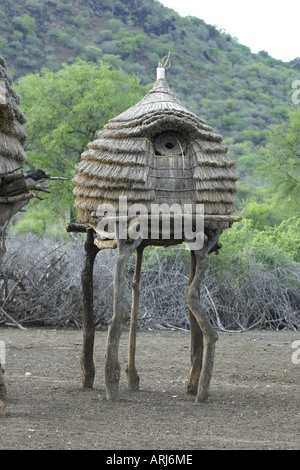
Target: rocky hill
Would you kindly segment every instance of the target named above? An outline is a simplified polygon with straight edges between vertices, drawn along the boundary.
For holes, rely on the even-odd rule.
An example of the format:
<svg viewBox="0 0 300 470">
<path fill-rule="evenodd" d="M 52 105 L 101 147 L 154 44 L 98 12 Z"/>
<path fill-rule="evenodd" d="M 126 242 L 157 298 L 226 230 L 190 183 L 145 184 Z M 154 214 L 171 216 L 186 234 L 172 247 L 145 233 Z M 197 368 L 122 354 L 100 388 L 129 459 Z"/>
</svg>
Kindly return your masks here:
<svg viewBox="0 0 300 470">
<path fill-rule="evenodd" d="M 157 62 L 170 51 L 172 62 L 167 78 L 173 90 L 187 107 L 202 117 L 227 140 L 231 147 L 232 156 L 238 161 L 238 169 L 242 178 L 246 182 L 249 171 L 268 135 L 268 127 L 285 119 L 288 109 L 291 105 L 292 84 L 299 76 L 300 62 L 299 58 L 287 63 L 274 59 L 265 51 L 255 54 L 246 46 L 241 44 L 230 35 L 194 17 L 182 17 L 173 10 L 165 7 L 156 0 L 2 0 L 0 7 L 0 53 L 6 60 L 10 74 L 17 80 L 20 76 L 40 71 L 44 67 L 57 71 L 63 62 L 71 64 L 78 58 L 94 62 L 100 60 L 138 75 L 144 84 L 154 81 Z"/>
</svg>

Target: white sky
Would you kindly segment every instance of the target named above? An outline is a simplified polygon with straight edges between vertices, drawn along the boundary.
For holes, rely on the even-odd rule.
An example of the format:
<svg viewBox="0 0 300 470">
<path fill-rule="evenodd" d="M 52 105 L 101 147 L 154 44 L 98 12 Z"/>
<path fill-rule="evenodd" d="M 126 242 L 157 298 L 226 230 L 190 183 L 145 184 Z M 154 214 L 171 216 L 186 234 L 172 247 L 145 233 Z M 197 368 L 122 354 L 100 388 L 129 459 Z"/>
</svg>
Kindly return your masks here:
<svg viewBox="0 0 300 470">
<path fill-rule="evenodd" d="M 253 54 L 265 49 L 272 57 L 285 61 L 289 61 L 300 56 L 300 0 L 180 0 L 159 0 L 163 5 L 175 10 L 182 16 L 195 16 L 202 19 L 207 23 L 217 26 L 220 29 L 224 29 L 232 36 L 238 38 L 240 43 L 250 48 Z"/>
</svg>

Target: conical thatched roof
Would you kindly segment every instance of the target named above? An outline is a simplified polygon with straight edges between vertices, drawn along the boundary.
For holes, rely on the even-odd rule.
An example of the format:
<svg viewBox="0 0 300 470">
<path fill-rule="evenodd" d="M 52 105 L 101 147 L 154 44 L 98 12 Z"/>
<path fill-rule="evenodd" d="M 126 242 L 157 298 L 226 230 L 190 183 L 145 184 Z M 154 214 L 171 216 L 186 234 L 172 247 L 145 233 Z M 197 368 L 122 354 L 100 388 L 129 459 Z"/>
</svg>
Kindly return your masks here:
<svg viewBox="0 0 300 470">
<path fill-rule="evenodd" d="M 147 205 L 149 212 L 151 203 L 185 204 L 190 203 L 205 203 L 205 214 L 228 215 L 234 211 L 233 205 L 237 176 L 233 169 L 234 161 L 226 154 L 227 146 L 222 143 L 222 137 L 216 134 L 206 122 L 187 109 L 171 91 L 164 77 L 164 69 L 158 68 L 158 78 L 153 87 L 141 101 L 118 116 L 110 120 L 98 134 L 98 139 L 88 144 L 88 150 L 83 153 L 81 161 L 76 167 L 77 173 L 73 180 L 76 186 L 74 190 L 76 197 L 75 204 L 79 211 L 79 222 L 93 224 L 93 216 L 100 203 L 112 203 L 117 209 L 119 196 L 127 196 L 128 204 L 141 203 Z"/>
<path fill-rule="evenodd" d="M 25 117 L 19 108 L 19 97 L 12 87 L 12 81 L 10 76 L 8 75 L 4 59 L 0 56 L 0 177 L 13 172 L 22 166 L 25 161 L 25 155 L 23 147 L 27 136 L 22 126 L 26 121 Z"/>
</svg>

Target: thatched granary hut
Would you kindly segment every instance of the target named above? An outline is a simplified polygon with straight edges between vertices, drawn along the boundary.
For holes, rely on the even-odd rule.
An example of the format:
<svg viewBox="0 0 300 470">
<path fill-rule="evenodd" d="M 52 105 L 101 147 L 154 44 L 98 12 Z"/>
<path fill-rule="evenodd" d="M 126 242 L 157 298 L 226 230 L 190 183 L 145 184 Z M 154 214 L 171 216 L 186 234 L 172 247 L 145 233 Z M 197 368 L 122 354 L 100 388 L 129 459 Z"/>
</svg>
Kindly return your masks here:
<svg viewBox="0 0 300 470">
<path fill-rule="evenodd" d="M 237 176 L 233 168 L 234 162 L 227 154 L 227 147 L 208 124 L 186 108 L 171 91 L 165 78 L 165 66 L 158 66 L 157 79 L 153 87 L 139 103 L 109 121 L 99 133 L 97 139 L 89 144 L 77 166 L 77 173 L 74 177 L 78 225 L 67 227 L 67 231 L 87 231 L 86 254 L 82 275 L 84 322 L 84 340 L 82 358 L 82 387 L 92 387 L 94 378 L 93 345 L 95 328 L 93 321 L 93 291 L 92 278 L 94 261 L 99 248 L 118 248 L 114 288 L 114 311 L 108 334 L 105 368 L 106 398 L 115 402 L 119 396 L 118 388 L 120 373 L 118 358 L 119 339 L 125 322 L 127 318 L 123 303 L 123 292 L 125 284 L 125 267 L 130 255 L 136 250 L 136 266 L 132 288 L 132 303 L 127 375 L 129 389 L 138 389 L 139 378 L 134 364 L 140 277 L 143 249 L 148 245 L 166 245 L 188 242 L 191 250 L 191 274 L 186 293 L 190 316 L 191 338 L 191 367 L 187 391 L 196 394 L 196 401 L 206 401 L 213 364 L 214 347 L 217 336 L 200 304 L 199 295 L 199 286 L 205 270 L 208 254 L 219 249 L 219 237 L 222 231 L 241 218 L 233 215 Z M 194 223 L 198 219 L 197 206 L 204 207 L 204 217 L 202 245 L 192 246 L 181 225 L 179 236 L 174 237 L 175 211 L 166 210 L 166 214 L 174 221 L 167 238 L 162 226 L 164 210 L 175 205 L 183 217 L 187 212 Z M 121 198 L 126 198 L 127 206 L 146 208 L 147 220 L 153 220 L 154 207 L 162 207 L 159 230 L 155 232 L 155 237 L 144 236 L 145 232 L 140 230 L 135 238 L 129 228 L 141 226 L 141 218 L 128 213 L 125 217 L 127 228 L 124 232 L 123 213 L 120 209 Z M 109 235 L 100 222 L 107 218 L 105 212 L 99 210 L 99 206 L 113 207 L 115 228 Z"/>
<path fill-rule="evenodd" d="M 23 127 L 26 121 L 25 117 L 19 107 L 20 99 L 18 95 L 12 87 L 12 80 L 8 73 L 4 59 L 0 56 L 0 267 L 5 252 L 4 237 L 5 230 L 12 217 L 26 205 L 31 198 L 39 197 L 31 190 L 38 191 L 49 192 L 46 187 L 39 184 L 46 179 L 54 179 L 42 170 L 36 170 L 28 172 L 23 171 L 23 166 L 26 160 L 24 149 L 24 145 L 27 137 Z"/>
<path fill-rule="evenodd" d="M 24 145 L 27 137 L 23 127 L 26 121 L 25 117 L 19 107 L 20 99 L 18 95 L 12 87 L 12 80 L 8 73 L 4 59 L 0 56 L 0 266 L 5 252 L 4 241 L 4 232 L 13 215 L 22 209 L 29 199 L 37 197 L 31 190 L 37 191 L 50 192 L 45 187 L 38 184 L 47 179 L 54 179 L 42 170 L 35 170 L 27 173 L 23 171 L 23 166 L 26 160 L 24 149 Z"/>
<path fill-rule="evenodd" d="M 5 252 L 4 239 L 4 232 L 12 216 L 26 204 L 26 200 L 21 201 L 19 195 L 16 199 L 16 194 L 10 192 L 11 185 L 22 175 L 21 168 L 25 161 L 25 155 L 23 147 L 27 137 L 22 125 L 26 122 L 25 117 L 19 108 L 20 99 L 12 87 L 12 80 L 7 71 L 4 59 L 0 56 L 0 266 Z"/>
<path fill-rule="evenodd" d="M 26 121 L 25 117 L 19 107 L 20 99 L 12 86 L 12 80 L 8 73 L 4 59 L 0 56 L 0 269 L 5 252 L 5 231 L 12 217 L 18 212 L 22 210 L 29 200 L 38 196 L 31 190 L 38 191 L 49 192 L 47 188 L 39 184 L 47 179 L 66 179 L 64 178 L 52 178 L 42 170 L 36 170 L 26 173 L 22 168 L 26 160 L 24 146 L 27 136 L 23 128 Z M 5 413 L 6 391 L 3 376 L 3 371 L 0 363 L 0 415 Z M 12 319 L 1 307 L 0 309 L 0 316 L 14 322 L 18 327 L 23 328 L 19 324 Z"/>
<path fill-rule="evenodd" d="M 172 92 L 164 76 L 164 68 L 161 68 L 155 85 L 139 103 L 109 121 L 99 133 L 97 139 L 88 145 L 88 150 L 83 153 L 81 162 L 77 164 L 77 173 L 73 180 L 76 186 L 74 190 L 80 223 L 87 223 L 95 227 L 95 215 L 99 203 L 111 203 L 118 209 L 119 196 L 127 196 L 128 204 L 145 203 L 150 213 L 152 204 L 166 203 L 171 205 L 176 203 L 181 205 L 199 203 L 205 204 L 205 215 L 230 215 L 234 210 L 234 194 L 237 189 L 236 184 L 237 176 L 233 168 L 234 162 L 227 154 L 227 146 L 222 143 L 222 137 L 216 134 L 206 122 L 187 109 Z M 225 221 L 225 228 L 231 222 Z"/>
<path fill-rule="evenodd" d="M 5 230 L 12 216 L 23 207 L 24 202 L 16 201 L 10 199 L 11 203 L 8 204 L 9 197 L 5 194 L 6 200 L 1 196 L 5 190 L 5 185 L 9 185 L 12 180 L 10 179 L 21 167 L 25 161 L 25 154 L 23 148 L 26 138 L 26 134 L 21 126 L 25 123 L 25 118 L 19 108 L 19 98 L 12 87 L 12 81 L 10 77 L 7 73 L 6 66 L 4 59 L 0 56 L 0 268 L 5 251 L 4 236 Z M 3 374 L 4 372 L 0 364 L 0 416 L 5 414 L 6 396 L 6 389 Z M 6 313 L 1 308 L 1 316 Z"/>
</svg>

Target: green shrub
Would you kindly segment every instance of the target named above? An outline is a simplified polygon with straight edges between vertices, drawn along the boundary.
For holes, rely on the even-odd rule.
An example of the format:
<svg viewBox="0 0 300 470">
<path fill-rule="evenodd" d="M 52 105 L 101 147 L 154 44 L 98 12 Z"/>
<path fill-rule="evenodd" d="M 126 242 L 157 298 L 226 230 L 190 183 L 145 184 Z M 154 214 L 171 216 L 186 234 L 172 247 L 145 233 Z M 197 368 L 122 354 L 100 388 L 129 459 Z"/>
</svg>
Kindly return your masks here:
<svg viewBox="0 0 300 470">
<path fill-rule="evenodd" d="M 84 47 L 84 53 L 83 51 L 84 56 L 88 61 L 97 62 L 97 60 L 101 57 L 103 53 L 102 49 L 92 45 L 88 45 Z"/>
<path fill-rule="evenodd" d="M 253 227 L 253 220 L 244 218 L 242 222 L 233 224 L 230 230 L 225 230 L 221 237 L 221 242 L 225 248 L 220 251 L 220 256 L 226 256 L 227 260 L 239 259 L 243 255 L 250 253 L 255 258 L 256 262 L 265 265 L 279 265 L 282 263 L 288 263 L 293 261 L 300 262 L 300 220 L 296 218 L 292 218 L 285 220 L 280 224 L 276 226 L 266 226 L 264 230 L 259 230 Z"/>
<path fill-rule="evenodd" d="M 44 11 L 44 4 L 38 0 L 26 0 L 26 6 L 31 13 L 37 14 L 41 15 Z"/>
<path fill-rule="evenodd" d="M 83 11 L 74 18 L 72 22 L 76 25 L 80 27 L 87 25 L 90 21 L 89 11 Z"/>
<path fill-rule="evenodd" d="M 31 34 L 35 31 L 36 23 L 35 18 L 34 18 L 27 14 L 23 14 L 22 16 L 14 17 L 13 17 L 12 21 L 13 25 L 19 28 L 27 34 Z"/>
</svg>

